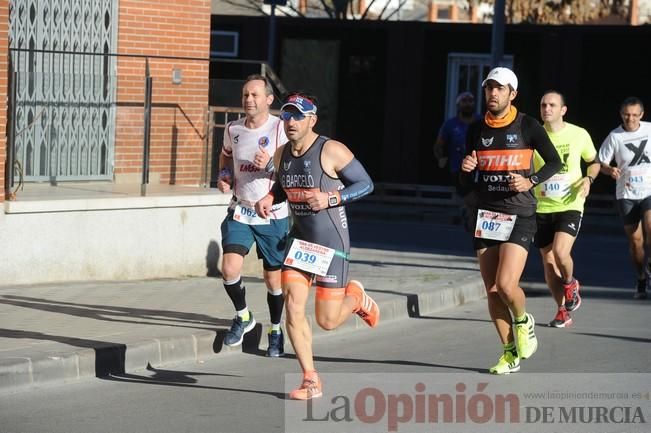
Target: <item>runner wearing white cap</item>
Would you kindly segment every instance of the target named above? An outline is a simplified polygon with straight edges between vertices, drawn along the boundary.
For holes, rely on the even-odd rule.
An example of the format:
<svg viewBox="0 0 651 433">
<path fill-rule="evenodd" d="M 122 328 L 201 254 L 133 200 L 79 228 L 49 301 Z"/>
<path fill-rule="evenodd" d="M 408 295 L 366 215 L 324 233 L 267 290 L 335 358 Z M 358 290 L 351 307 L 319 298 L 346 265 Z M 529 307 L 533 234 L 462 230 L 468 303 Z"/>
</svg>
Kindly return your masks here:
<svg viewBox="0 0 651 433">
<path fill-rule="evenodd" d="M 490 374 L 505 374 L 520 370 L 520 359 L 530 358 L 537 349 L 537 340 L 534 330 L 534 317 L 525 310 L 525 295 L 519 283 L 527 258 L 529 246 L 536 230 L 535 212 L 537 203 L 532 188 L 537 184 L 546 180 L 561 168 L 561 161 L 547 135 L 536 119 L 518 111 L 512 104 L 517 94 L 518 79 L 510 69 L 500 67 L 491 70 L 483 83 L 487 109 L 484 120 L 471 125 L 468 132 L 467 153 L 461 165 L 461 182 L 472 187 L 477 193 L 477 211 L 475 219 L 473 244 L 478 256 L 481 275 L 486 289 L 490 316 L 494 323 L 503 347 L 498 363 L 489 369 Z M 545 164 L 540 170 L 534 171 L 532 162 L 534 149 L 540 154 Z M 512 329 L 515 323 L 515 337 Z"/>
</svg>

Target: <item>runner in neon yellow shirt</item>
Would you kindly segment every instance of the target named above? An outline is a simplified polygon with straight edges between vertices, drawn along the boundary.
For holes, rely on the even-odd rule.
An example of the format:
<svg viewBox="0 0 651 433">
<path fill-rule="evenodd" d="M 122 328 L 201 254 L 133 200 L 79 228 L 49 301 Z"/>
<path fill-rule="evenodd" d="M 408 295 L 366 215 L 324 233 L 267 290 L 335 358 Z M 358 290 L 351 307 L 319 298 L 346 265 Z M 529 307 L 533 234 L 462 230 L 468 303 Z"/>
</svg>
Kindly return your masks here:
<svg viewBox="0 0 651 433">
<path fill-rule="evenodd" d="M 540 112 L 545 128 L 563 163 L 561 170 L 551 178 L 537 186 L 534 191 L 537 199 L 537 232 L 533 243 L 540 249 L 546 282 L 558 307 L 558 311 L 554 319 L 548 324 L 552 327 L 567 327 L 573 322 L 568 312 L 577 310 L 581 304 L 578 281 L 574 276 L 574 264 L 570 253 L 580 228 L 585 200 L 590 191 L 590 187 L 595 178 L 599 174 L 600 166 L 596 159 L 597 152 L 589 134 L 585 129 L 564 121 L 563 117 L 567 111 L 563 95 L 555 91 L 548 91 L 543 95 L 540 105 Z M 539 155 L 534 153 L 534 165 L 536 170 L 544 163 Z M 581 159 L 588 164 L 586 177 L 582 174 Z"/>
</svg>

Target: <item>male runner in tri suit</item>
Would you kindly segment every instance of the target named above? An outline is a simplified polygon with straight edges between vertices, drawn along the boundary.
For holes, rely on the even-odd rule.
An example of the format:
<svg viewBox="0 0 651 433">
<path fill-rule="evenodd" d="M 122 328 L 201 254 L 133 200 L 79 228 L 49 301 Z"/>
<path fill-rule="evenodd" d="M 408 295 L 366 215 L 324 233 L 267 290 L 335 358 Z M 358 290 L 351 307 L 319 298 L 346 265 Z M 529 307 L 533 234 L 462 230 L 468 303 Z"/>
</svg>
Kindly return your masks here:
<svg viewBox="0 0 651 433">
<path fill-rule="evenodd" d="M 545 181 L 561 168 L 561 161 L 542 126 L 532 117 L 519 112 L 511 103 L 517 94 L 518 78 L 509 68 L 497 67 L 490 71 L 483 83 L 487 111 L 483 120 L 470 125 L 467 138 L 467 155 L 462 162 L 461 183 L 472 186 L 477 192 L 477 213 L 475 217 L 473 244 L 478 256 L 481 275 L 486 288 L 489 312 L 503 346 L 503 353 L 497 364 L 488 370 L 493 374 L 506 374 L 520 370 L 520 359 L 530 358 L 537 349 L 537 340 L 534 331 L 534 317 L 525 310 L 525 293 L 518 284 L 527 259 L 529 245 L 536 230 L 536 199 L 531 189 L 537 184 Z M 533 150 L 537 150 L 546 164 L 538 171 L 533 173 Z M 515 322 L 515 339 L 512 327 Z"/>
<path fill-rule="evenodd" d="M 311 284 L 316 283 L 315 310 L 316 321 L 323 329 L 332 330 L 347 320 L 352 313 L 356 313 L 371 327 L 377 326 L 380 314 L 378 306 L 366 293 L 361 283 L 348 279 L 350 243 L 345 205 L 371 193 L 373 189 L 373 183 L 363 166 L 343 143 L 318 135 L 313 129 L 317 121 L 317 102 L 313 96 L 297 93 L 290 93 L 280 111 L 289 143 L 278 149 L 274 157 L 277 181 L 271 193 L 255 204 L 259 215 L 267 216 L 274 202 L 287 198 L 292 216 L 292 222 L 285 259 L 282 269 L 282 286 L 286 301 L 286 323 L 287 331 L 303 373 L 303 381 L 299 388 L 289 394 L 290 399 L 306 400 L 322 396 L 322 387 L 313 360 L 311 328 L 306 318 L 306 305 Z"/>
<path fill-rule="evenodd" d="M 230 329 L 225 335 L 224 342 L 227 346 L 237 346 L 241 344 L 246 333 L 254 329 L 256 322 L 247 305 L 241 275 L 244 260 L 255 240 L 258 256 L 263 262 L 263 277 L 268 291 L 267 299 L 270 315 L 271 327 L 268 331 L 268 343 L 267 356 L 277 357 L 284 355 L 284 338 L 280 324 L 284 302 L 282 294 L 280 273 L 289 225 L 287 203 L 283 202 L 277 204 L 267 218 L 260 218 L 254 211 L 255 203 L 269 192 L 273 184 L 272 156 L 278 147 L 287 141 L 280 119 L 270 114 L 269 109 L 274 99 L 271 83 L 262 75 L 251 75 L 246 79 L 242 89 L 242 104 L 245 116 L 226 125 L 220 160 L 220 172 L 217 186 L 223 193 L 233 189 L 233 195 L 226 217 L 221 226 L 223 257 L 222 265 L 223 285 L 235 308 L 236 314 Z"/>
<path fill-rule="evenodd" d="M 557 314 L 548 326 L 562 328 L 568 326 L 573 322 L 568 312 L 575 311 L 582 304 L 579 292 L 579 282 L 574 276 L 574 263 L 571 256 L 571 251 L 581 225 L 585 200 L 590 191 L 590 187 L 600 170 L 600 165 L 596 160 L 596 150 L 589 134 L 585 129 L 564 121 L 563 117 L 568 110 L 563 95 L 556 91 L 548 91 L 541 98 L 540 113 L 546 131 L 557 151 L 563 163 L 561 170 L 549 179 L 534 188 L 537 201 L 537 230 L 533 243 L 540 249 L 544 270 L 545 280 L 557 305 Z M 534 151 L 534 167 L 537 172 L 545 163 L 538 153 Z M 587 174 L 583 176 L 581 166 L 581 159 L 587 164 Z"/>
<path fill-rule="evenodd" d="M 611 131 L 600 147 L 598 156 L 603 172 L 616 180 L 616 191 L 617 207 L 624 224 L 624 229 L 629 242 L 629 250 L 637 275 L 637 287 L 634 299 L 647 299 L 647 290 L 651 290 L 651 122 L 641 121 L 644 114 L 644 105 L 638 97 L 629 97 L 624 100 L 620 107 L 622 125 Z M 616 168 L 610 165 L 613 159 L 617 162 Z M 645 267 L 645 244 L 647 259 Z"/>
</svg>

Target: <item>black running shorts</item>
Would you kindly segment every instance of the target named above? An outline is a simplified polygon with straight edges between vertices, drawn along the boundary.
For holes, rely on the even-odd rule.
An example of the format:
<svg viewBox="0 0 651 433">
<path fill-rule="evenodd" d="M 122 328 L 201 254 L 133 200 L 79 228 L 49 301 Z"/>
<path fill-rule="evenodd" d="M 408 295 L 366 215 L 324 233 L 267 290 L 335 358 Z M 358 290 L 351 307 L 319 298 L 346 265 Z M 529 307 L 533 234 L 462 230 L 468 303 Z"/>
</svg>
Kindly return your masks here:
<svg viewBox="0 0 651 433">
<path fill-rule="evenodd" d="M 616 200 L 617 208 L 624 225 L 631 225 L 636 226 L 641 220 L 644 213 L 651 210 L 651 195 L 641 200 L 621 199 Z"/>
<path fill-rule="evenodd" d="M 536 214 L 537 230 L 534 240 L 534 245 L 538 248 L 545 248 L 553 242 L 555 233 L 560 232 L 568 233 L 575 238 L 578 234 L 582 219 L 582 213 L 574 210 L 551 213 L 540 213 Z"/>
</svg>

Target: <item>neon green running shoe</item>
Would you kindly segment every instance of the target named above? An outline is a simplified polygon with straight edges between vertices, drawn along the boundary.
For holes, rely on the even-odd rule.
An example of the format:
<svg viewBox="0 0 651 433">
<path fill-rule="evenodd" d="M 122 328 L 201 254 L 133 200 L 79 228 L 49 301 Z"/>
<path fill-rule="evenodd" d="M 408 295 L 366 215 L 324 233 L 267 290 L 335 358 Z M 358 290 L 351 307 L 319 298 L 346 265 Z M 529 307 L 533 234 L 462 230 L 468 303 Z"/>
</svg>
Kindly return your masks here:
<svg viewBox="0 0 651 433">
<path fill-rule="evenodd" d="M 527 322 L 518 324 L 515 325 L 517 351 L 521 359 L 526 359 L 531 357 L 536 352 L 538 345 L 537 339 L 534 332 L 535 322 L 533 316 L 529 313 L 527 313 Z"/>
<path fill-rule="evenodd" d="M 520 358 L 511 351 L 509 350 L 505 350 L 495 366 L 491 367 L 488 371 L 492 374 L 500 375 L 509 374 L 513 372 L 518 372 L 520 369 Z"/>
</svg>

